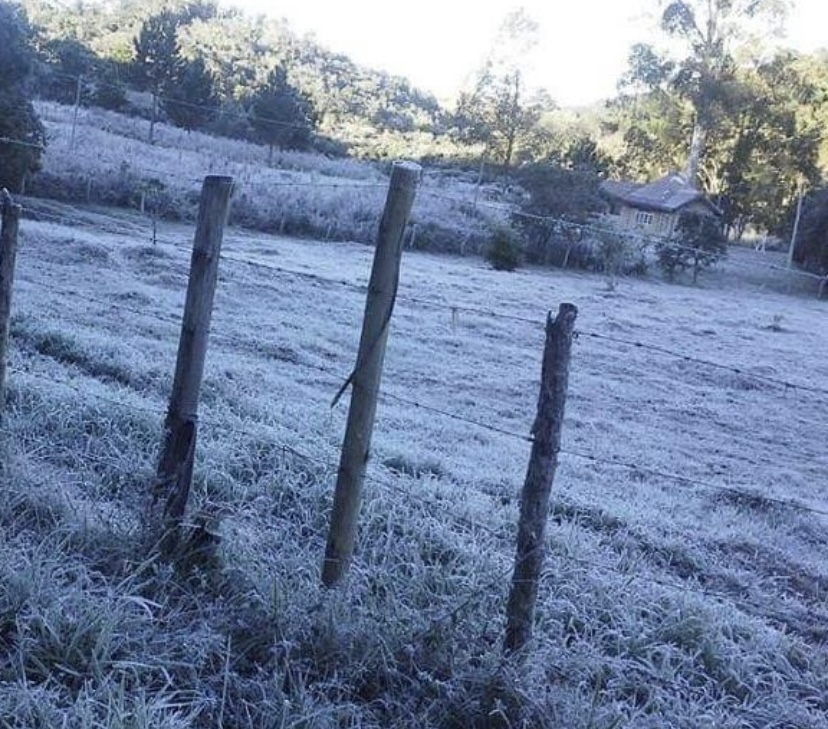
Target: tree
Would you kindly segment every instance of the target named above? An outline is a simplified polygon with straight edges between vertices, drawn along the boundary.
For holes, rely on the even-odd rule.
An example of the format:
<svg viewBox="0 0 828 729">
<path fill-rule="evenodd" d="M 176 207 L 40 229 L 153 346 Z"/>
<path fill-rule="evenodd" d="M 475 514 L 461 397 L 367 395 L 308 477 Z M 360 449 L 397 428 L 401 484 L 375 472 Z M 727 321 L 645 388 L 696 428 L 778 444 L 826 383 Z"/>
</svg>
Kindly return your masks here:
<svg viewBox="0 0 828 729">
<path fill-rule="evenodd" d="M 142 24 L 139 34 L 133 41 L 135 54 L 133 65 L 134 78 L 139 87 L 152 93 L 152 114 L 149 139 L 153 142 L 158 100 L 165 86 L 172 83 L 180 71 L 182 63 L 178 35 L 179 15 L 167 9 L 158 14 L 151 16 Z"/>
<path fill-rule="evenodd" d="M 41 158 L 46 142 L 44 129 L 30 101 L 18 89 L 0 91 L 0 188 L 4 187 L 13 192 L 21 190 L 26 176 L 39 170 L 41 165 Z"/>
<path fill-rule="evenodd" d="M 92 105 L 118 112 L 128 105 L 125 86 L 121 79 L 117 63 L 105 61 L 99 64 L 90 101 Z"/>
<path fill-rule="evenodd" d="M 175 77 L 164 86 L 162 104 L 164 111 L 174 124 L 189 131 L 203 127 L 209 123 L 215 115 L 218 103 L 214 89 L 214 81 L 201 57 L 194 60 L 182 62 Z"/>
<path fill-rule="evenodd" d="M 310 100 L 289 83 L 285 67 L 280 65 L 273 69 L 269 75 L 266 84 L 255 93 L 250 101 L 249 112 L 250 122 L 259 140 L 268 146 L 270 164 L 274 146 L 291 149 L 306 149 L 310 147 L 316 122 L 316 116 Z"/>
<path fill-rule="evenodd" d="M 701 270 L 714 264 L 726 254 L 727 240 L 718 221 L 711 216 L 695 213 L 681 213 L 677 227 L 678 235 L 675 239 L 661 240 L 655 244 L 659 264 L 669 280 L 673 281 L 677 272 L 691 269 L 693 283 L 697 282 L 698 275 Z"/>
<path fill-rule="evenodd" d="M 693 182 L 697 181 L 708 138 L 723 116 L 733 109 L 736 62 L 734 56 L 734 45 L 749 38 L 756 39 L 750 32 L 772 29 L 784 19 L 787 3 L 783 0 L 659 0 L 662 9 L 660 25 L 665 34 L 683 50 L 678 59 L 674 60 L 641 43 L 633 49 L 630 72 L 625 81 L 650 90 L 668 88 L 688 103 L 692 115 L 690 141 L 686 170 L 686 177 Z"/>
<path fill-rule="evenodd" d="M 740 98 L 738 106 L 713 137 L 709 170 L 715 177 L 727 227 L 739 238 L 748 223 L 777 234 L 784 225 L 785 210 L 794 202 L 802 185 L 815 186 L 821 178 L 818 162 L 820 145 L 824 132 L 817 114 L 822 101 L 820 92 L 798 69 L 798 57 L 787 51 L 739 72 Z"/>
<path fill-rule="evenodd" d="M 178 40 L 178 31 L 179 19 L 176 13 L 166 10 L 158 14 L 151 16 L 142 24 L 139 34 L 133 41 L 135 54 L 133 62 L 134 77 L 138 87 L 158 95 L 163 87 L 175 78 L 181 66 L 180 47 Z"/>
<path fill-rule="evenodd" d="M 64 104 L 74 104 L 76 100 L 84 101 L 91 96 L 90 75 L 96 67 L 96 55 L 86 46 L 78 40 L 69 38 L 48 39 L 41 48 L 40 54 L 43 60 L 37 84 L 38 93 L 41 97 L 57 101 Z"/>
<path fill-rule="evenodd" d="M 17 4 L 4 0 L 0 0 L 0 70 L 0 92 L 12 88 L 20 88 L 26 83 L 32 69 L 33 56 L 30 44 L 32 33 L 25 13 Z"/>
<path fill-rule="evenodd" d="M 45 142 L 44 130 L 27 95 L 27 83 L 32 67 L 32 52 L 29 43 L 31 32 L 25 13 L 16 5 L 0 0 L 0 98 L 0 187 L 5 187 L 12 191 L 20 190 L 26 175 L 38 170 Z"/>
<path fill-rule="evenodd" d="M 793 260 L 806 269 L 822 275 L 828 274 L 828 188 L 820 187 L 809 192 L 803 200 L 800 223 L 797 236 L 794 245 Z M 792 227 L 794 214 L 793 209 L 789 213 L 790 227 Z M 790 238 L 791 232 L 789 227 L 786 235 Z"/>
<path fill-rule="evenodd" d="M 670 171 L 684 168 L 687 158 L 687 142 L 692 126 L 692 111 L 686 101 L 672 88 L 671 80 L 674 64 L 660 57 L 651 46 L 637 44 L 631 48 L 628 71 L 619 84 L 623 92 L 609 106 L 609 112 L 620 133 L 623 143 L 623 151 L 617 162 L 622 177 L 643 181 L 649 181 Z"/>
<path fill-rule="evenodd" d="M 526 87 L 522 66 L 528 53 L 536 43 L 537 24 L 520 8 L 508 15 L 499 30 L 488 55 L 476 76 L 473 88 L 460 94 L 454 118 L 455 136 L 461 143 L 483 143 L 486 156 L 507 170 L 511 168 L 522 141 L 538 123 L 542 109 L 539 103 L 532 103 Z"/>
<path fill-rule="evenodd" d="M 607 206 L 599 191 L 600 178 L 594 170 L 568 169 L 555 162 L 547 162 L 523 167 L 516 173 L 518 182 L 528 195 L 521 205 L 519 213 L 513 216 L 513 225 L 522 235 L 526 242 L 525 256 L 532 262 L 553 265 L 566 265 L 572 258 L 572 252 L 582 241 L 582 225 L 595 213 L 604 211 Z"/>
</svg>

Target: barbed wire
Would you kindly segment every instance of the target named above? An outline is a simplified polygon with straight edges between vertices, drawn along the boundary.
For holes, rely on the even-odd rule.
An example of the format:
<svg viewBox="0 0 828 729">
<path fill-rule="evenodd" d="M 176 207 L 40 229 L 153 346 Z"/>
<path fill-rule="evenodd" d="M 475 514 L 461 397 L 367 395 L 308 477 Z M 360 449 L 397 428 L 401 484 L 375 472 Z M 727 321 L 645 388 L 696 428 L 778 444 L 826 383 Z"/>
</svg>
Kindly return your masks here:
<svg viewBox="0 0 828 729">
<path fill-rule="evenodd" d="M 567 448 L 561 448 L 559 454 L 580 458 L 604 465 L 623 468 L 638 473 L 645 473 L 676 482 L 699 486 L 707 489 L 739 496 L 748 499 L 762 500 L 802 512 L 808 512 L 823 516 L 828 516 L 828 510 L 808 506 L 792 501 L 758 493 L 747 489 L 722 485 L 713 482 L 664 471 L 621 459 L 607 458 Z M 437 408 L 423 405 L 417 401 L 382 391 L 381 397 L 422 409 L 502 435 L 525 442 L 533 442 L 532 436 L 517 433 Z M 17 372 L 67 386 L 81 394 L 86 394 L 79 387 L 67 382 L 32 374 L 24 370 L 14 370 Z M 306 363 L 302 365 L 339 379 L 340 375 L 322 366 Z M 120 407 L 131 407 L 138 410 L 147 410 L 92 393 L 93 396 Z"/>
<path fill-rule="evenodd" d="M 529 213 L 518 209 L 513 204 L 465 198 L 420 188 L 418 194 L 440 199 L 457 204 L 479 208 L 485 208 L 508 214 L 512 218 L 531 220 L 550 225 L 550 232 L 578 232 L 612 236 L 623 239 L 633 240 L 644 246 L 653 246 L 660 243 L 668 246 L 673 250 L 694 254 L 707 255 L 708 251 L 694 247 L 683 245 L 675 238 L 615 227 L 610 224 L 602 225 L 596 222 L 579 222 L 562 217 Z M 726 258 L 726 264 L 744 269 L 759 267 L 766 268 L 823 282 L 827 276 L 796 268 L 784 267 L 763 261 L 745 262 L 735 262 Z"/>
<path fill-rule="evenodd" d="M 243 182 L 239 183 L 242 188 L 263 188 L 268 189 L 276 187 L 308 187 L 333 189 L 350 189 L 356 191 L 380 189 L 388 190 L 388 182 L 378 183 L 361 183 L 357 182 L 351 183 L 318 182 L 308 181 L 299 182 L 291 181 L 274 181 L 272 182 Z"/>
<path fill-rule="evenodd" d="M 347 288 L 360 293 L 366 293 L 368 284 L 366 280 L 365 284 L 355 283 L 342 279 L 335 279 L 305 271 L 286 268 L 262 261 L 257 261 L 243 257 L 233 253 L 222 251 L 221 258 L 233 263 L 284 274 L 325 284 Z"/>
<path fill-rule="evenodd" d="M 429 412 L 491 432 L 525 442 L 533 443 L 533 439 L 530 434 L 523 434 L 437 407 L 409 397 L 400 396 L 383 388 L 380 394 L 381 398 L 406 405 Z M 46 289 L 53 293 L 73 297 L 109 309 L 122 310 L 178 327 L 182 321 L 180 316 L 164 314 L 151 310 L 138 308 L 81 294 L 77 291 L 56 289 L 40 282 L 25 280 L 27 284 Z M 239 349 L 262 349 L 259 341 L 229 336 L 215 330 L 215 320 L 210 335 L 210 341 Z M 331 379 L 331 384 L 342 381 L 342 373 L 314 362 L 293 362 L 297 366 L 323 373 Z M 616 461 L 606 461 L 612 465 L 625 465 Z M 663 472 L 656 472 L 661 477 L 671 477 Z M 646 467 L 636 467 L 639 470 L 647 470 Z M 599 458 L 592 456 L 593 460 L 600 462 Z M 584 454 L 576 454 L 585 458 Z"/>
<path fill-rule="evenodd" d="M 83 294 L 75 290 L 57 288 L 42 282 L 22 277 L 19 282 L 45 290 L 55 295 L 64 296 L 99 305 L 103 308 L 127 312 L 177 326 L 181 326 L 182 320 L 181 316 L 143 309 L 114 301 L 107 301 Z"/>
<path fill-rule="evenodd" d="M 799 385 L 779 379 L 748 372 L 740 368 L 694 357 L 659 346 L 612 336 L 583 331 L 578 331 L 579 335 L 645 349 L 700 364 L 727 370 L 740 375 L 786 388 L 828 394 L 828 390 L 811 386 Z M 532 442 L 531 436 L 522 435 L 435 407 L 426 405 L 416 400 L 385 392 L 384 397 L 418 408 L 428 410 L 446 417 L 525 441 Z M 319 275 L 290 270 L 264 263 L 236 257 L 236 261 L 249 265 L 296 275 L 331 284 L 336 281 Z M 647 470 L 665 478 L 694 483 L 710 488 L 718 488 L 715 484 L 693 480 L 662 472 L 658 472 L 636 464 L 626 464 L 615 461 L 605 461 L 617 466 L 622 465 L 639 470 Z M 454 313 L 459 310 L 469 311 L 502 318 L 501 314 L 489 310 L 443 305 Z M 417 303 L 435 306 L 444 306 L 432 301 L 427 301 L 420 299 L 411 299 Z M 719 490 L 736 491 L 756 498 L 756 494 L 727 487 Z M 509 318 L 539 325 L 540 322 L 519 317 Z M 336 282 L 363 291 L 365 286 L 357 286 L 344 282 Z M 780 500 L 774 500 L 801 509 L 801 505 Z M 336 375 L 322 367 L 314 367 L 332 376 Z M 575 454 L 598 461 L 596 457 L 583 454 Z M 234 256 L 228 256 L 229 260 L 234 260 Z M 823 512 L 811 509 L 817 513 Z"/>
<path fill-rule="evenodd" d="M 801 391 L 828 396 L 828 389 L 815 386 L 795 383 L 782 379 L 751 372 L 743 368 L 689 355 L 665 347 L 580 329 L 576 331 L 576 337 L 581 337 L 621 344 L 690 362 L 726 371 L 757 381 L 791 390 Z M 359 284 L 308 272 L 291 269 L 260 261 L 256 261 L 232 253 L 222 252 L 221 257 L 235 263 L 281 273 L 325 284 L 341 286 L 364 293 L 368 284 Z M 540 327 L 545 326 L 542 321 L 516 315 L 503 314 L 490 309 L 476 307 L 457 305 L 398 294 L 397 301 L 441 309 L 451 312 L 455 317 L 458 312 L 472 313 L 488 317 Z M 168 240 L 158 240 L 181 250 L 185 247 L 182 244 Z M 61 220 L 60 216 L 42 214 L 47 218 Z M 118 220 L 113 218 L 112 223 L 117 225 Z"/>
<path fill-rule="evenodd" d="M 382 390 L 380 393 L 380 397 L 396 402 L 408 405 L 412 407 L 443 416 L 453 420 L 467 424 L 518 440 L 522 442 L 534 443 L 534 438 L 528 434 L 522 434 L 476 420 L 432 406 Z"/>
<path fill-rule="evenodd" d="M 119 221 L 114 218 L 103 218 L 96 222 L 82 220 L 23 206 L 23 216 L 35 222 L 49 222 L 61 224 L 70 227 L 78 227 L 93 231 L 110 233 L 114 235 L 127 236 L 132 235 L 137 232 L 146 232 L 151 234 L 151 228 L 143 229 L 135 224 L 135 230 L 125 230 L 124 221 Z"/>
<path fill-rule="evenodd" d="M 605 465 L 620 467 L 639 473 L 646 473 L 662 478 L 753 499 L 763 499 L 781 506 L 801 511 L 808 511 L 822 515 L 828 515 L 828 511 L 804 506 L 798 503 L 769 496 L 745 489 L 724 486 L 703 480 L 663 471 L 639 464 L 618 459 L 610 459 L 565 448 L 559 452 L 564 455 L 569 455 Z M 532 435 L 519 433 L 420 402 L 411 398 L 401 396 L 383 389 L 380 394 L 380 398 L 407 405 L 491 432 L 525 442 L 533 443 Z M 121 308 L 140 315 L 150 317 L 175 326 L 180 326 L 181 319 L 104 301 L 71 292 L 63 292 L 86 301 L 110 308 Z M 210 333 L 211 342 L 224 343 L 235 348 L 258 348 L 258 342 L 223 335 L 214 331 Z M 309 362 L 294 362 L 297 366 L 320 372 L 331 378 L 332 385 L 342 379 L 342 374 L 322 365 Z"/>
<path fill-rule="evenodd" d="M 44 145 L 28 141 L 9 138 L 10 137 L 0 136 L 0 144 L 6 144 L 37 149 L 41 151 L 45 151 Z"/>
<path fill-rule="evenodd" d="M 808 392 L 828 396 L 828 389 L 815 386 L 795 383 L 782 379 L 751 372 L 743 368 L 693 356 L 664 347 L 579 329 L 575 336 L 611 342 L 649 351 L 686 361 L 726 371 L 757 381 L 791 390 Z M 222 252 L 222 258 L 231 262 L 281 273 L 325 284 L 341 286 L 364 293 L 366 285 L 328 277 L 308 272 L 291 269 L 260 261 L 256 261 L 232 253 Z M 454 316 L 459 312 L 473 313 L 493 318 L 524 323 L 534 326 L 543 327 L 543 322 L 525 317 L 504 314 L 489 309 L 456 305 L 399 294 L 397 300 L 403 303 L 409 303 L 447 310 Z M 158 241 L 182 250 L 184 246 L 179 243 L 167 239 Z M 47 213 L 40 213 L 43 217 L 54 220 L 62 220 L 62 216 L 57 216 Z M 112 225 L 121 225 L 119 220 L 111 218 Z"/>
<path fill-rule="evenodd" d="M 17 367 L 10 367 L 8 371 L 12 375 L 60 386 L 75 392 L 87 399 L 91 397 L 98 401 L 124 409 L 139 413 L 157 415 L 164 415 L 166 410 L 137 405 L 103 395 L 82 387 L 64 379 L 60 379 Z"/>
<path fill-rule="evenodd" d="M 639 341 L 621 338 L 610 335 L 606 335 L 584 330 L 576 330 L 576 337 L 582 337 L 610 342 L 653 352 L 685 361 L 731 372 L 757 381 L 791 390 L 813 393 L 828 396 L 828 389 L 815 386 L 795 383 L 782 379 L 750 372 L 742 368 L 692 356 L 658 345 L 647 344 Z"/>
<path fill-rule="evenodd" d="M 828 510 L 805 505 L 791 500 L 778 498 L 751 490 L 742 488 L 727 486 L 700 479 L 660 470 L 622 459 L 608 458 L 567 448 L 561 448 L 558 452 L 563 455 L 571 456 L 598 464 L 619 467 L 637 473 L 642 473 L 677 482 L 701 487 L 711 490 L 758 501 L 769 502 L 773 504 L 794 510 L 811 513 L 822 516 L 828 516 Z"/>
<path fill-rule="evenodd" d="M 621 575 L 626 579 L 641 580 L 687 594 L 695 594 L 732 604 L 748 606 L 765 614 L 767 610 L 765 604 L 742 594 L 735 595 L 731 592 L 723 592 L 695 582 L 691 584 L 677 582 L 649 573 L 632 572 L 594 560 L 585 559 L 566 552 L 555 551 L 553 556 L 568 563 L 610 574 Z M 493 580 L 430 620 L 428 626 L 410 636 L 409 642 L 421 640 L 445 623 L 452 621 L 479 601 L 496 594 L 514 571 L 514 563 L 510 561 L 509 566 L 497 574 Z M 160 408 L 147 408 L 124 402 L 82 389 L 72 383 L 14 368 L 12 373 L 66 387 L 87 399 L 91 393 L 94 399 L 132 411 L 150 414 L 157 418 L 165 414 Z M 447 516 L 445 507 L 419 493 L 393 483 L 388 480 L 366 472 L 366 480 L 400 495 L 433 511 L 443 521 Z M 500 542 L 504 542 L 514 536 L 470 518 L 454 514 L 447 514 L 454 524 L 478 533 L 486 533 Z M 260 438 L 263 429 L 268 432 L 273 431 L 270 425 L 258 423 L 255 430 L 236 426 L 228 427 L 226 423 L 208 419 L 202 423 L 207 427 L 220 427 L 222 433 L 232 432 Z M 315 466 L 330 470 L 332 463 L 309 455 L 292 445 L 276 443 L 277 447 Z M 824 515 L 828 513 L 770 497 L 749 494 L 755 498 L 761 498 L 777 503 Z M 633 466 L 638 470 L 642 470 L 638 465 L 606 461 L 612 465 Z M 727 492 L 745 494 L 738 489 L 724 488 Z M 712 485 L 683 477 L 677 477 L 681 480 Z M 554 544 L 549 544 L 543 549 L 554 549 Z M 560 451 L 572 455 L 572 451 Z"/>
</svg>

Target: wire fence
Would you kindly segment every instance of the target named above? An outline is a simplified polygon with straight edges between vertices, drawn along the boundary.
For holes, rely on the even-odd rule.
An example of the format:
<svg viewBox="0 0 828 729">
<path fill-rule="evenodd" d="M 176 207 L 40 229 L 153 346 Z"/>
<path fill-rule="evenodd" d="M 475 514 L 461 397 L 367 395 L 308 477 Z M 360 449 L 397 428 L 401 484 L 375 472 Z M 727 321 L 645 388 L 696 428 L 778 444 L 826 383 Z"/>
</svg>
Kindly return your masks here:
<svg viewBox="0 0 828 729">
<path fill-rule="evenodd" d="M 777 498 L 751 489 L 735 487 L 653 468 L 643 463 L 605 457 L 564 447 L 560 452 L 562 456 L 568 456 L 637 473 L 644 473 L 681 484 L 764 501 L 793 510 L 828 516 L 828 511 L 790 500 Z M 754 374 L 742 368 L 725 365 L 714 361 L 692 357 L 666 348 L 591 332 L 579 331 L 579 336 L 640 348 L 684 361 L 689 361 L 709 367 L 727 371 L 788 390 L 828 395 L 824 389 Z M 532 434 L 517 432 L 493 423 L 474 418 L 406 396 L 383 389 L 380 395 L 382 399 L 436 415 L 495 434 L 525 443 L 533 442 Z M 180 317 L 88 296 L 72 290 L 47 288 L 54 295 L 71 297 L 106 308 L 152 318 L 162 323 L 180 326 Z M 210 337 L 217 343 L 231 347 L 239 357 L 245 348 L 256 347 L 255 341 L 214 332 Z M 296 365 L 328 375 L 332 387 L 343 379 L 343 371 L 308 362 L 301 362 Z M 508 316 L 507 321 L 519 320 L 540 329 L 542 323 L 533 319 Z M 497 312 L 472 308 L 475 313 L 498 318 Z M 244 260 L 244 263 L 272 271 L 274 267 Z M 125 403 L 109 399 L 108 403 L 124 407 L 133 407 Z M 300 277 L 318 281 L 320 277 L 300 273 Z M 83 388 L 66 383 L 60 383 L 81 393 Z M 363 294 L 364 287 L 348 285 L 356 292 Z M 342 282 L 323 278 L 326 283 L 342 284 Z M 42 376 L 29 372 L 27 376 L 37 378 Z M 280 271 L 294 276 L 295 271 Z M 443 307 L 451 311 L 457 307 Z M 35 282 L 23 280 L 29 285 Z"/>
<path fill-rule="evenodd" d="M 738 588 L 721 590 L 689 577 L 680 581 L 662 576 L 653 569 L 642 570 L 640 561 L 628 566 L 619 558 L 587 559 L 556 543 L 553 535 L 547 546 L 551 562 L 571 568 L 582 568 L 591 575 L 605 575 L 617 580 L 643 582 L 650 590 L 653 585 L 674 592 L 716 602 L 726 606 L 736 606 L 752 614 L 767 615 L 772 612 L 764 595 Z M 502 554 L 514 540 L 514 529 L 494 528 L 485 522 L 447 510 L 444 501 L 436 501 L 411 486 L 411 479 L 378 475 L 369 471 L 366 478 L 373 486 L 426 510 L 438 522 L 445 524 L 447 519 L 456 531 L 469 534 L 477 541 L 481 534 L 492 540 L 495 552 Z M 425 616 L 426 626 L 411 633 L 406 640 L 407 645 L 417 645 L 436 632 L 456 623 L 465 613 L 477 610 L 502 593 L 514 569 L 513 561 L 504 558 L 505 565 L 479 587 L 460 597 L 452 605 L 435 607 L 434 614 Z M 104 404 L 160 419 L 165 414 L 161 407 L 144 407 L 102 395 L 76 383 L 19 369 L 12 369 L 13 376 L 66 388 L 87 400 L 90 396 Z M 327 458 L 309 454 L 294 445 L 274 440 L 273 446 L 293 458 L 297 458 L 309 468 L 329 473 L 337 454 L 332 448 Z M 225 436 L 248 436 L 260 441 L 264 433 L 276 435 L 269 427 L 258 422 L 251 428 L 229 425 L 225 420 L 204 418 L 202 427 L 219 429 Z M 742 494 L 747 492 L 670 474 L 654 472 L 658 475 L 706 487 Z M 827 517 L 828 511 L 806 508 L 801 505 L 768 497 L 761 497 L 770 502 Z M 560 454 L 587 458 L 608 464 L 641 470 L 641 466 L 610 460 L 597 459 L 565 449 Z"/>
<path fill-rule="evenodd" d="M 559 451 L 560 458 L 584 461 L 637 474 L 643 473 L 685 487 L 722 493 L 821 518 L 828 516 L 828 509 L 771 495 L 753 488 L 683 475 L 624 458 L 607 457 L 567 446 Z M 551 543 L 550 548 L 554 561 L 624 580 L 642 580 L 669 590 L 698 596 L 757 612 L 766 611 L 761 595 L 745 594 L 737 590 L 719 590 L 689 578 L 679 581 L 662 576 L 655 568 L 646 570 L 626 569 L 620 560 L 585 559 Z M 752 372 L 748 366 L 727 363 L 647 342 L 582 329 L 577 332 L 580 341 L 640 350 L 667 358 L 730 373 L 787 392 L 822 398 L 828 396 L 828 388 Z M 430 512 L 436 520 L 451 522 L 455 529 L 492 539 L 495 553 L 503 555 L 514 539 L 513 529 L 493 527 L 491 523 L 448 510 L 444 502 L 430 497 L 428 493 L 412 487 L 413 478 L 395 477 L 374 467 L 366 477 L 376 488 L 415 504 Z M 454 410 L 449 402 L 436 405 L 423 397 L 395 392 L 392 388 L 384 387 L 380 397 L 394 404 L 442 418 L 526 445 L 533 442 L 532 434 Z M 152 318 L 167 325 L 181 326 L 180 316 L 152 307 L 139 306 L 83 293 L 68 287 L 55 287 L 27 275 L 19 283 L 40 290 L 37 300 L 28 302 L 35 309 L 45 298 L 44 291 L 56 298 L 67 297 L 134 316 Z M 502 591 L 514 566 L 507 558 L 506 565 L 480 588 L 458 598 L 454 605 L 444 606 L 426 619 L 428 626 L 409 637 L 414 644 Z M 444 311 L 455 321 L 459 313 L 521 325 L 541 333 L 545 322 L 542 317 L 523 316 L 464 303 L 421 298 L 404 292 L 397 295 L 398 304 Z M 84 398 L 91 397 L 107 405 L 160 419 L 165 409 L 138 404 L 90 389 L 85 379 L 72 381 L 41 372 L 16 367 L 10 368 L 10 377 L 65 388 Z M 343 289 L 358 298 L 365 295 L 367 282 L 345 280 L 257 260 L 233 251 L 222 253 L 222 259 L 231 265 L 251 268 L 269 276 L 277 275 Z M 204 427 L 213 427 L 229 435 L 273 438 L 273 445 L 318 469 L 329 471 L 337 453 L 333 448 L 326 458 L 310 454 L 278 439 L 279 433 L 258 421 L 250 428 L 229 424 L 225 419 L 201 419 Z M 94 231 L 108 230 L 132 237 L 138 228 L 119 218 L 102 214 L 86 222 L 75 216 L 38 212 L 39 218 L 64 225 L 74 225 Z M 255 340 L 219 330 L 211 334 L 211 340 L 242 356 L 244 350 L 256 344 Z M 325 374 L 330 380 L 332 392 L 346 374 L 334 367 L 304 361 L 295 364 Z M 177 267 L 183 266 L 187 246 L 175 238 L 161 234 L 156 244 L 182 254 Z M 175 271 L 184 282 L 183 268 Z"/>
</svg>

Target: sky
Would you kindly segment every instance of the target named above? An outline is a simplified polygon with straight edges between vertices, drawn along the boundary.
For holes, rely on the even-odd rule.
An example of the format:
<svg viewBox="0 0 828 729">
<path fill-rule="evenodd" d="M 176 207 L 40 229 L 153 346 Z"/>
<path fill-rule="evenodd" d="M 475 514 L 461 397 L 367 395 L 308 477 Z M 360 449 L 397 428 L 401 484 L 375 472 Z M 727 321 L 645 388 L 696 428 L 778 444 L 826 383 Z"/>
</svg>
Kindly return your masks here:
<svg viewBox="0 0 828 729">
<path fill-rule="evenodd" d="M 532 84 L 546 89 L 559 106 L 583 105 L 614 95 L 617 81 L 624 72 L 629 49 L 634 42 L 654 40 L 656 0 L 481 0 L 419 0 L 415 3 L 371 0 L 226 0 L 250 14 L 265 14 L 285 19 L 298 34 L 310 34 L 331 51 L 344 53 L 357 63 L 407 77 L 415 86 L 430 91 L 443 101 L 451 101 L 481 63 L 502 20 L 512 10 L 522 6 L 540 26 L 538 44 L 527 76 Z M 824 0 L 795 0 L 795 9 L 788 22 L 788 45 L 807 51 L 828 45 L 828 3 Z"/>
</svg>

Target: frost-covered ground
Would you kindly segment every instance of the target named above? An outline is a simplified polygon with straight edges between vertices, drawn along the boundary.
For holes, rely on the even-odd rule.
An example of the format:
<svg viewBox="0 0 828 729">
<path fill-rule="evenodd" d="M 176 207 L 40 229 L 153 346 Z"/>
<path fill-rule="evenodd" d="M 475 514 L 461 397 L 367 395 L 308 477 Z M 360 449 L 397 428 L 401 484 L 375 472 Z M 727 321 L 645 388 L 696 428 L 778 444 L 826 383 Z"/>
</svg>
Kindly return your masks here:
<svg viewBox="0 0 828 729">
<path fill-rule="evenodd" d="M 141 727 L 828 727 L 828 607 L 827 302 L 815 299 L 813 282 L 781 270 L 778 255 L 739 250 L 695 287 L 647 279 L 620 279 L 613 291 L 601 277 L 557 271 L 494 272 L 481 261 L 407 251 L 392 325 L 362 519 L 359 553 L 346 589 L 326 593 L 317 585 L 347 399 L 332 410 L 329 403 L 353 364 L 373 251 L 364 245 L 293 240 L 230 230 L 226 236 L 203 394 L 193 511 L 221 521 L 223 567 L 182 577 L 146 560 L 140 528 L 172 375 L 193 229 L 164 223 L 153 248 L 145 220 L 136 215 L 50 206 L 48 212 L 74 224 L 23 220 L 15 291 L 0 551 L 0 727 Z M 579 306 L 561 461 L 554 489 L 547 558 L 531 655 L 521 667 L 501 660 L 500 644 L 521 486 L 538 387 L 544 318 L 566 300 Z"/>
</svg>

